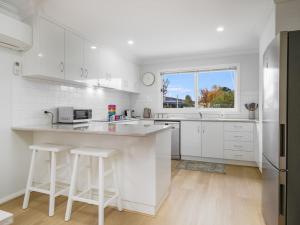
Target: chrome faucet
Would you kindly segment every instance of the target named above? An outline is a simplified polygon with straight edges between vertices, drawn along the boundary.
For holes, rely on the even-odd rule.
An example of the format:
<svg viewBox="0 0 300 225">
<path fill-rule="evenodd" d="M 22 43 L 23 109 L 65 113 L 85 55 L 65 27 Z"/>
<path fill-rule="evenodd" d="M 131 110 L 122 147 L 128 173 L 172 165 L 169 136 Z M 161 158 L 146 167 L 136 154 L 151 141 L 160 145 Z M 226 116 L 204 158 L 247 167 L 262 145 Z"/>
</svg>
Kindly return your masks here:
<svg viewBox="0 0 300 225">
<path fill-rule="evenodd" d="M 203 115 L 202 112 L 199 112 L 200 119 L 203 119 Z"/>
</svg>

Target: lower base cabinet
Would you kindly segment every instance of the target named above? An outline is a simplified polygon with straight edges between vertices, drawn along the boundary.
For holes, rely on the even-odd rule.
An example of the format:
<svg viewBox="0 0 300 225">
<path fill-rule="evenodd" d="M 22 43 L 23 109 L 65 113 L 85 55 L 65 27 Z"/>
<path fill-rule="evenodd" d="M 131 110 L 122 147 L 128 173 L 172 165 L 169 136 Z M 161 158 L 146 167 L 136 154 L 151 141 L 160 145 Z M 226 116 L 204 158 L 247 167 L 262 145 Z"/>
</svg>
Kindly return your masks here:
<svg viewBox="0 0 300 225">
<path fill-rule="evenodd" d="M 217 158 L 222 159 L 223 157 L 223 122 L 202 122 L 202 157 L 209 158 Z"/>
<path fill-rule="evenodd" d="M 240 164 L 250 165 L 249 164 L 254 165 L 257 160 L 258 150 L 255 144 L 257 140 L 257 133 L 254 128 L 255 124 L 252 122 L 246 122 L 202 121 L 181 121 L 181 154 L 183 159 L 187 159 L 222 162 L 221 161 Z"/>
<path fill-rule="evenodd" d="M 181 155 L 190 156 L 201 157 L 202 153 L 201 152 L 201 124 L 203 123 L 196 121 L 182 121 L 181 124 Z"/>
</svg>

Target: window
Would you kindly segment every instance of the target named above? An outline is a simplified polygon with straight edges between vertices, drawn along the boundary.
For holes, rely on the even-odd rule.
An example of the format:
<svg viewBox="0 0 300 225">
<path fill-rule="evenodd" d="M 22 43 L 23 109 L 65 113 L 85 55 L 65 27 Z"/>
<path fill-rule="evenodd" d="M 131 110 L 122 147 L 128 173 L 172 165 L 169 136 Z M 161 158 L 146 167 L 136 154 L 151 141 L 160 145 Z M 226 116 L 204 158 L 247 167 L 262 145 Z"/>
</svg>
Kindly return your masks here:
<svg viewBox="0 0 300 225">
<path fill-rule="evenodd" d="M 206 109 L 235 109 L 237 106 L 237 66 L 233 67 L 225 67 L 219 69 L 201 70 L 186 72 L 168 72 L 162 73 L 162 86 L 161 90 L 162 94 L 162 100 L 163 108 L 183 108 Z"/>
<path fill-rule="evenodd" d="M 173 74 L 167 74 L 163 75 L 163 107 L 166 108 L 186 108 L 195 107 L 195 90 L 194 92 L 195 80 L 194 73 L 175 73 Z"/>
</svg>

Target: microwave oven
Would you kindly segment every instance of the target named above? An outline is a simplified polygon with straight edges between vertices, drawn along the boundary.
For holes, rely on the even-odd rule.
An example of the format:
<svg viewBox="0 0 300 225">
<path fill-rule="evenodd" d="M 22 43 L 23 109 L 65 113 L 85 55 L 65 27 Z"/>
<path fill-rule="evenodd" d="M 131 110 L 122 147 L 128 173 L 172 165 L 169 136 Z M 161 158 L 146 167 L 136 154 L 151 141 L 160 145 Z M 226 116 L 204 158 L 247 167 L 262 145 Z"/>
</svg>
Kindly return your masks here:
<svg viewBox="0 0 300 225">
<path fill-rule="evenodd" d="M 91 121 L 92 117 L 92 110 L 90 109 L 77 109 L 73 107 L 58 107 L 58 123 L 68 123 L 72 124 L 77 123 L 85 123 Z"/>
</svg>

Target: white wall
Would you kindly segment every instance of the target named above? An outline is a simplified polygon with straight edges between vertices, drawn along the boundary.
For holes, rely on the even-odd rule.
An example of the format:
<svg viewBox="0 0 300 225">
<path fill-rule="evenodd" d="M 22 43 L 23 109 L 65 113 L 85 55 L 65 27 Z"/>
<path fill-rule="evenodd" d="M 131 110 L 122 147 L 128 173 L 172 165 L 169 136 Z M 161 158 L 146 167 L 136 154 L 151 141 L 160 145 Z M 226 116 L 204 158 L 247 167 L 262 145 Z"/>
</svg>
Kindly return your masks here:
<svg viewBox="0 0 300 225">
<path fill-rule="evenodd" d="M 20 60 L 20 53 L 6 49 L 0 47 L 0 97 L 1 101 L 0 120 L 0 141 L 1 145 L 0 152 L 0 204 L 10 198 L 16 197 L 15 194 L 19 194 L 23 191 L 27 177 L 30 154 L 28 148 L 28 144 L 31 143 L 31 136 L 25 133 L 16 133 L 11 130 L 12 118 L 12 82 L 13 78 L 12 69 L 13 62 Z"/>
<path fill-rule="evenodd" d="M 290 0 L 292 1 L 283 2 L 276 5 L 276 32 L 285 31 L 300 30 L 300 1 L 298 0 Z"/>
<path fill-rule="evenodd" d="M 13 80 L 13 124 L 16 126 L 30 124 L 46 124 L 50 122 L 50 117 L 44 115 L 43 111 L 55 108 L 59 106 L 72 106 L 80 108 L 87 108 L 93 110 L 93 119 L 102 120 L 107 119 L 107 112 L 108 114 L 107 105 L 110 104 L 117 104 L 117 113 L 122 113 L 125 109 L 130 108 L 130 94 L 123 92 L 116 91 L 108 89 L 102 89 L 85 88 L 73 86 L 65 86 L 54 82 L 25 79 L 22 77 L 15 76 Z"/>
<path fill-rule="evenodd" d="M 259 68 L 259 57 L 258 53 L 250 53 L 248 54 L 244 54 L 221 56 L 200 56 L 196 58 L 190 59 L 180 59 L 164 61 L 165 62 L 143 65 L 141 68 L 141 74 L 148 72 L 153 72 L 156 76 L 156 80 L 153 86 L 147 87 L 142 84 L 141 85 L 142 94 L 137 96 L 133 97 L 132 102 L 133 108 L 136 110 L 137 114 L 142 114 L 143 108 L 146 107 L 150 107 L 154 113 L 161 112 L 160 97 L 160 90 L 161 86 L 160 81 L 160 72 L 166 70 L 187 68 L 196 67 L 201 67 L 236 63 L 240 65 L 240 86 L 241 102 L 240 106 L 241 110 L 233 115 L 236 117 L 246 118 L 248 116 L 248 112 L 244 106 L 245 103 L 254 102 L 258 102 Z"/>
</svg>

